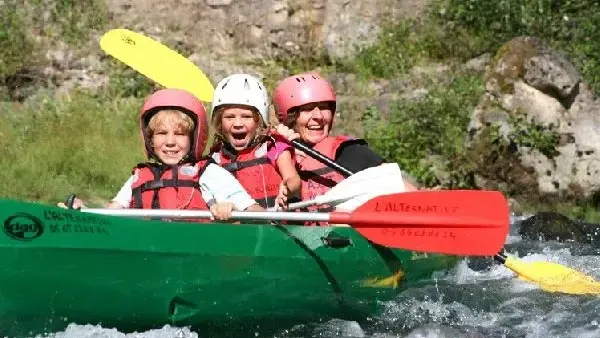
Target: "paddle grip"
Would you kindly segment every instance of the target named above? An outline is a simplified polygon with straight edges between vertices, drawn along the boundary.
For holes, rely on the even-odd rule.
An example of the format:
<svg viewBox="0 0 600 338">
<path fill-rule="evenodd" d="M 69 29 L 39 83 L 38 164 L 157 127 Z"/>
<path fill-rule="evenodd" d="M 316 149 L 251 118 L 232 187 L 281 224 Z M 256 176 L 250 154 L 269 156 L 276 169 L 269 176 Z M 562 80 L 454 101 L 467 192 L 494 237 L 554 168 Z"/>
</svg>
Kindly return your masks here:
<svg viewBox="0 0 600 338">
<path fill-rule="evenodd" d="M 328 220 L 329 224 L 351 224 L 353 220 L 352 218 L 352 214 L 347 212 L 338 212 L 334 211 L 329 213 L 329 218 Z"/>
<path fill-rule="evenodd" d="M 494 254 L 494 259 L 501 263 L 502 264 L 504 264 L 506 261 L 507 257 L 504 255 L 500 253 L 495 255 Z"/>
<path fill-rule="evenodd" d="M 323 154 L 305 145 L 298 140 L 294 140 L 290 142 L 295 148 L 304 152 L 320 162 L 332 168 L 337 171 L 341 174 L 346 177 L 350 176 L 355 173 L 335 162 L 331 159 Z"/>
<path fill-rule="evenodd" d="M 65 204 L 68 209 L 73 209 L 73 205 L 76 197 L 76 195 L 72 193 L 68 195 L 65 201 Z"/>
</svg>

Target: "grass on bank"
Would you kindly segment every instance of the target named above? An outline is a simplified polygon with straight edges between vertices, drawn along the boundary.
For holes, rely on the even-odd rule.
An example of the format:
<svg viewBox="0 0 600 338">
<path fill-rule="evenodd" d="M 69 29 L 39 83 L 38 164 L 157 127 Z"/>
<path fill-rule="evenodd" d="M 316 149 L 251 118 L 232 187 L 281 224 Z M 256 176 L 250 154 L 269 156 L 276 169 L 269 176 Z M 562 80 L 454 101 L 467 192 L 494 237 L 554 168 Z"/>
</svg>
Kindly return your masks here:
<svg viewBox="0 0 600 338">
<path fill-rule="evenodd" d="M 140 101 L 136 99 L 116 98 L 82 92 L 76 92 L 68 99 L 59 100 L 49 97 L 42 97 L 21 107 L 11 104 L 4 104 L 0 118 L 0 147 L 3 151 L 0 162 L 4 169 L 0 172 L 1 189 L 0 196 L 9 198 L 49 202 L 53 203 L 64 200 L 69 193 L 75 193 L 85 199 L 106 200 L 114 196 L 131 173 L 131 168 L 143 159 L 142 147 L 137 122 Z"/>
</svg>

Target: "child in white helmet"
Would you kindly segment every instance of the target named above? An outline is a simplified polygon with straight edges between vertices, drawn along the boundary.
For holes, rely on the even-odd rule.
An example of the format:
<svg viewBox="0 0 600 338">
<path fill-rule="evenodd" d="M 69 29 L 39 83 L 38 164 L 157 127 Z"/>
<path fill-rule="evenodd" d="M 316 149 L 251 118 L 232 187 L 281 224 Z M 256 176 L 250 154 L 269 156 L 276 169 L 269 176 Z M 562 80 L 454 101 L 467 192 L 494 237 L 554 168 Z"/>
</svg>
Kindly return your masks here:
<svg viewBox="0 0 600 338">
<path fill-rule="evenodd" d="M 301 181 L 295 166 L 293 150 L 288 144 L 278 141 L 267 135 L 269 99 L 266 88 L 260 80 L 253 76 L 246 74 L 233 74 L 220 81 L 215 89 L 212 105 L 211 118 L 215 133 L 215 141 L 211 150 L 212 158 L 235 176 L 254 199 L 264 208 L 284 206 L 290 196 L 300 194 Z"/>
</svg>

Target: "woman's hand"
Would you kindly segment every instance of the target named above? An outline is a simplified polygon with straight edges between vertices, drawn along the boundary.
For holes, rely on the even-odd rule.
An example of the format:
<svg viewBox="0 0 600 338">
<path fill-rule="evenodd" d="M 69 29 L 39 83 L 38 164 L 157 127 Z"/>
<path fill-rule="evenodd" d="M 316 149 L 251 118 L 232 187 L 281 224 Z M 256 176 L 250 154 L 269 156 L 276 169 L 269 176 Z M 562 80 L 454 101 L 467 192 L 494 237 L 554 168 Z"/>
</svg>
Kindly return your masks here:
<svg viewBox="0 0 600 338">
<path fill-rule="evenodd" d="M 291 129 L 286 126 L 282 124 L 280 124 L 274 128 L 272 129 L 276 132 L 283 137 L 289 140 L 290 141 L 300 138 L 300 135 L 292 129 Z"/>
</svg>

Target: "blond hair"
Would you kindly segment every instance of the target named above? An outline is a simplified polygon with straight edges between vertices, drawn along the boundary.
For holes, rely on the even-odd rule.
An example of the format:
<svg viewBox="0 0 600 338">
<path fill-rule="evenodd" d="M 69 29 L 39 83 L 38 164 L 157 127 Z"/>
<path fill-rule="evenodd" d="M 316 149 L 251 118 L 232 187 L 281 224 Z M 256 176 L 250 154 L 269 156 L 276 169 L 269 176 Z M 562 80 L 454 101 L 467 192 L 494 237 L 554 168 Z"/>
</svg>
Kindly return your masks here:
<svg viewBox="0 0 600 338">
<path fill-rule="evenodd" d="M 214 129 L 213 148 L 222 146 L 226 142 L 226 138 L 223 134 L 222 125 L 222 119 L 221 117 L 224 110 L 231 107 L 233 105 L 223 105 L 216 109 L 213 115 L 211 120 L 211 124 Z M 248 108 L 253 112 L 253 116 L 254 120 L 258 125 L 258 127 L 251 144 L 255 144 L 263 139 L 267 135 L 268 129 L 266 122 L 259 113 L 254 107 L 248 106 L 243 105 L 244 108 Z"/>
<path fill-rule="evenodd" d="M 188 115 L 178 110 L 172 109 L 164 109 L 166 110 L 161 110 L 154 114 L 149 121 L 146 128 L 146 132 L 149 138 L 152 138 L 156 130 L 162 126 L 171 124 L 184 133 L 191 136 L 195 126 L 193 119 Z"/>
</svg>

